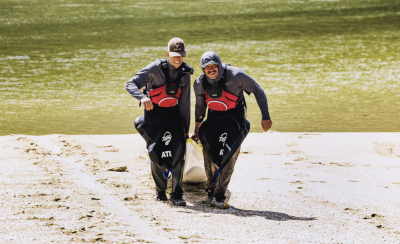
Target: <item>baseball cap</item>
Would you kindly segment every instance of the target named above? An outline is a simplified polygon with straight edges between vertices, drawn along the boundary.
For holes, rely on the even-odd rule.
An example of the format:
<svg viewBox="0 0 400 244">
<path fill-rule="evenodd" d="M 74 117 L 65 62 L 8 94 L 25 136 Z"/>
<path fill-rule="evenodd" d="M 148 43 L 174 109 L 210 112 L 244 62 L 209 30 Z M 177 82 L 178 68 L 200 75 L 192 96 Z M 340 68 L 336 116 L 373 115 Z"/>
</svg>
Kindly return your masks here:
<svg viewBox="0 0 400 244">
<path fill-rule="evenodd" d="M 171 39 L 168 44 L 168 50 L 170 57 L 180 56 L 185 57 L 185 45 L 183 40 L 177 37 L 175 37 Z"/>
</svg>

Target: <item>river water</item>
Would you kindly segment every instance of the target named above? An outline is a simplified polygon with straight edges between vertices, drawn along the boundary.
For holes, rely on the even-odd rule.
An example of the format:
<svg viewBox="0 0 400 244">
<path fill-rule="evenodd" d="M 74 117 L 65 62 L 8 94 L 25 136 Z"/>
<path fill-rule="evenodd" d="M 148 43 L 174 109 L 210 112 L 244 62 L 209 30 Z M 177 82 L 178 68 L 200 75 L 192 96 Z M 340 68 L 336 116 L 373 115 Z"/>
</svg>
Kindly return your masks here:
<svg viewBox="0 0 400 244">
<path fill-rule="evenodd" d="M 188 54 L 184 61 L 195 67 L 192 83 L 201 73 L 200 58 L 203 53 L 210 50 L 216 51 L 224 62 L 243 69 L 259 83 L 267 95 L 274 130 L 281 132 L 400 132 L 400 24 L 400 5 L 394 1 L 208 1 L 203 2 L 183 1 L 177 4 L 169 1 L 103 1 L 99 2 L 78 0 L 64 1 L 37 1 L 33 2 L 4 0 L 1 4 L 0 41 L 0 135 L 17 134 L 41 135 L 48 134 L 117 134 L 136 133 L 133 124 L 135 118 L 142 115 L 143 111 L 138 102 L 125 91 L 125 83 L 139 70 L 158 58 L 165 58 L 166 45 L 172 37 L 178 36 L 185 40 Z M 253 95 L 246 96 L 251 132 L 261 132 L 259 109 Z M 194 114 L 194 95 L 192 95 L 192 114 Z"/>
</svg>

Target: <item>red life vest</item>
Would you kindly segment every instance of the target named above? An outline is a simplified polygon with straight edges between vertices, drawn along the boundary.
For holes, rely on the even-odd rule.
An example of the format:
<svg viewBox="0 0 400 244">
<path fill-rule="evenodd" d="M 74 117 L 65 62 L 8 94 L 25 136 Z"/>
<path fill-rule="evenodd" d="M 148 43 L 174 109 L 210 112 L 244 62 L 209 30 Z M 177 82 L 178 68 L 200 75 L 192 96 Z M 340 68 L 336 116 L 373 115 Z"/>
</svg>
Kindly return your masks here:
<svg viewBox="0 0 400 244">
<path fill-rule="evenodd" d="M 226 80 L 227 69 L 227 65 L 224 64 L 224 73 L 220 80 L 218 81 L 217 86 L 211 86 L 207 79 L 204 73 L 202 84 L 205 91 L 205 101 L 209 109 L 217 111 L 224 111 L 235 108 L 238 103 L 238 97 L 235 95 L 228 92 L 224 89 Z"/>
<path fill-rule="evenodd" d="M 169 73 L 168 64 L 166 59 L 161 59 L 161 65 L 162 71 L 165 77 L 166 84 L 160 87 L 154 89 L 150 89 L 149 94 L 152 102 L 159 105 L 161 107 L 172 107 L 176 105 L 180 96 L 181 92 L 181 88 L 180 88 L 179 84 L 183 76 L 184 75 L 180 72 L 175 83 L 171 83 L 170 80 Z"/>
<path fill-rule="evenodd" d="M 235 108 L 237 104 L 238 98 L 238 97 L 233 94 L 230 93 L 219 87 L 211 87 L 206 91 L 205 96 L 205 100 L 209 109 L 217 111 L 226 111 L 226 110 Z"/>
<path fill-rule="evenodd" d="M 152 102 L 159 105 L 161 107 L 172 107 L 176 105 L 180 96 L 181 92 L 181 89 L 177 84 L 173 83 L 169 83 L 171 84 L 166 84 L 160 87 L 153 89 L 150 90 L 149 93 Z"/>
</svg>

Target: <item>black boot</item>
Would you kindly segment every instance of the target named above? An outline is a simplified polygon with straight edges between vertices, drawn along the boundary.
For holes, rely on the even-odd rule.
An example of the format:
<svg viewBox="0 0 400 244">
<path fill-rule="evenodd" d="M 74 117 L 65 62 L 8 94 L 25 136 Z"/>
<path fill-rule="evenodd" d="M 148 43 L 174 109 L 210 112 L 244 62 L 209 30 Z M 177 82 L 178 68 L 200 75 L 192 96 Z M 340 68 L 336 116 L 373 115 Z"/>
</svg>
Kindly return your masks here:
<svg viewBox="0 0 400 244">
<path fill-rule="evenodd" d="M 166 195 L 165 192 L 166 191 L 161 191 L 157 192 L 157 201 L 166 201 L 168 200 Z"/>
<path fill-rule="evenodd" d="M 226 209 L 229 208 L 229 204 L 225 203 L 225 197 L 224 195 L 220 193 L 216 193 L 212 198 L 211 203 L 212 206 L 222 209 Z"/>
<path fill-rule="evenodd" d="M 170 200 L 174 205 L 179 206 L 186 206 L 186 201 L 182 198 L 182 194 L 172 193 L 170 195 Z"/>
<path fill-rule="evenodd" d="M 205 189 L 206 193 L 207 191 L 208 197 L 210 200 L 214 194 L 214 191 L 210 189 Z"/>
</svg>

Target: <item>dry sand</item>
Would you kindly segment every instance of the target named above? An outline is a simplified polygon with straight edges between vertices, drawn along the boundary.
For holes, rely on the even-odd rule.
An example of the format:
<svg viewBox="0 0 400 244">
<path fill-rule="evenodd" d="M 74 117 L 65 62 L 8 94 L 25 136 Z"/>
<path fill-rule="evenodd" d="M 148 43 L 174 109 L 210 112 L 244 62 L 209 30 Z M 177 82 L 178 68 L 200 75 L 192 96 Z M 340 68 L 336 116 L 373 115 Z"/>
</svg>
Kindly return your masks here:
<svg viewBox="0 0 400 244">
<path fill-rule="evenodd" d="M 228 198 L 231 208 L 224 210 L 211 208 L 202 184 L 192 185 L 184 184 L 186 207 L 175 207 L 168 202 L 155 202 L 154 187 L 146 157 L 145 143 L 139 135 L 80 135 L 74 136 L 60 135 L 38 136 L 14 135 L 0 137 L 0 243 L 66 243 L 70 242 L 143 243 L 400 243 L 400 133 L 251 133 L 245 141 L 229 187 Z"/>
</svg>

